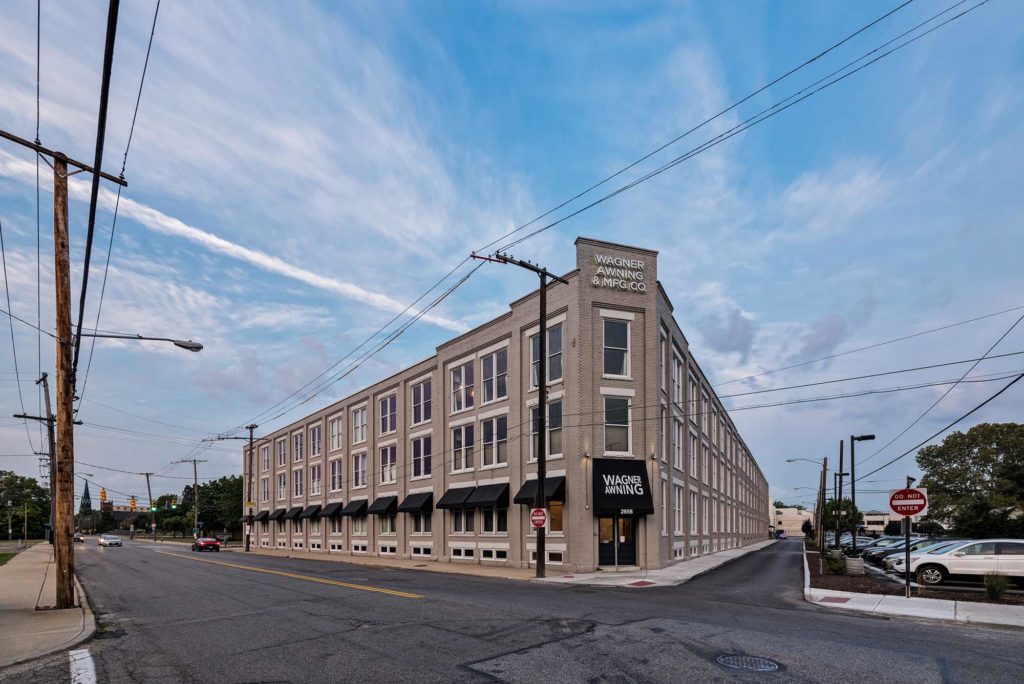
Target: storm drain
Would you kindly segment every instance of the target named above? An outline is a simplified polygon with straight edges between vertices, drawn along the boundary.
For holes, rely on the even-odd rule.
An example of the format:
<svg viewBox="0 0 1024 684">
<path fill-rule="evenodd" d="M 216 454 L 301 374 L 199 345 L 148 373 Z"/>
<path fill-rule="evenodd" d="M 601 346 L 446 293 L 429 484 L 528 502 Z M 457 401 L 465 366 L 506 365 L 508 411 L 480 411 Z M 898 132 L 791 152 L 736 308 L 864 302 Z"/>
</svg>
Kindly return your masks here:
<svg viewBox="0 0 1024 684">
<path fill-rule="evenodd" d="M 779 664 L 768 659 L 754 656 L 740 655 L 723 655 L 716 658 L 719 664 L 729 668 L 747 671 L 758 672 L 776 672 L 779 668 Z"/>
</svg>

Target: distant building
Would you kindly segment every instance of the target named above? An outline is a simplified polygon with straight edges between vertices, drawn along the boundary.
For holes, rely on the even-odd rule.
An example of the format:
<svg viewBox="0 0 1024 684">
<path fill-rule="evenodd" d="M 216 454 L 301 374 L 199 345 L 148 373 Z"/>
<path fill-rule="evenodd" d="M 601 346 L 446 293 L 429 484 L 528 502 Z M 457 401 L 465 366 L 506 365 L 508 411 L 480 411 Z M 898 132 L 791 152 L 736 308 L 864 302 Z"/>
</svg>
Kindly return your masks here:
<svg viewBox="0 0 1024 684">
<path fill-rule="evenodd" d="M 82 514 L 87 514 L 92 512 L 91 500 L 88 481 L 86 481 L 84 491 L 82 497 L 81 497 L 79 513 Z"/>
<path fill-rule="evenodd" d="M 811 521 L 813 525 L 813 513 L 808 510 L 795 507 L 786 507 L 782 508 L 774 508 L 773 522 L 775 527 L 776 532 L 785 534 L 791 537 L 801 538 L 805 537 L 802 527 L 805 521 Z"/>
</svg>

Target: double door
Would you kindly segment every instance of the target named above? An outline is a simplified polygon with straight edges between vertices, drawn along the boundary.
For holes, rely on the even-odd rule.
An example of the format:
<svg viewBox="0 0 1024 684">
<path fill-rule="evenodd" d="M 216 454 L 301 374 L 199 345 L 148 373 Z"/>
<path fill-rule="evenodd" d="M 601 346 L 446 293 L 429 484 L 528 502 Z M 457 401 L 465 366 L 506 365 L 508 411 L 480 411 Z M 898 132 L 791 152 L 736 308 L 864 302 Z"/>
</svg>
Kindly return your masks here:
<svg viewBox="0 0 1024 684">
<path fill-rule="evenodd" d="M 599 517 L 599 565 L 606 566 L 627 566 L 636 565 L 636 518 L 632 516 Z"/>
</svg>

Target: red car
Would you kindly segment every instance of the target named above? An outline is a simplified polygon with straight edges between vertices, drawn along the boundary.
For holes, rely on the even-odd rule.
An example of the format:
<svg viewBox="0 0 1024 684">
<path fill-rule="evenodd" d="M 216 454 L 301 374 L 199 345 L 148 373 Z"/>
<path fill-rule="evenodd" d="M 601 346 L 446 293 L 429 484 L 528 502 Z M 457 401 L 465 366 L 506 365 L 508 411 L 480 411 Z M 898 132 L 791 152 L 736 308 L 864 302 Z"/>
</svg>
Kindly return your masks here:
<svg viewBox="0 0 1024 684">
<path fill-rule="evenodd" d="M 206 550 L 219 552 L 221 545 L 217 539 L 211 538 L 197 538 L 194 542 L 191 547 L 193 551 L 202 551 Z"/>
</svg>

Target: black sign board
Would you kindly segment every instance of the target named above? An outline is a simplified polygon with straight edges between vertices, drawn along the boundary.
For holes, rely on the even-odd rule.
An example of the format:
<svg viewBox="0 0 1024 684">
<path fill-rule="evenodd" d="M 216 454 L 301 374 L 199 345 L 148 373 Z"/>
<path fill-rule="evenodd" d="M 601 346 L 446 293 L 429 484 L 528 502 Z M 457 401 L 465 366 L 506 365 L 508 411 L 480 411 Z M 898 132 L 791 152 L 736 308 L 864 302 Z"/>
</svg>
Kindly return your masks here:
<svg viewBox="0 0 1024 684">
<path fill-rule="evenodd" d="M 654 510 L 652 495 L 645 461 L 632 459 L 593 459 L 593 495 L 595 515 L 602 516 L 616 515 L 620 516 L 653 514 Z"/>
</svg>

